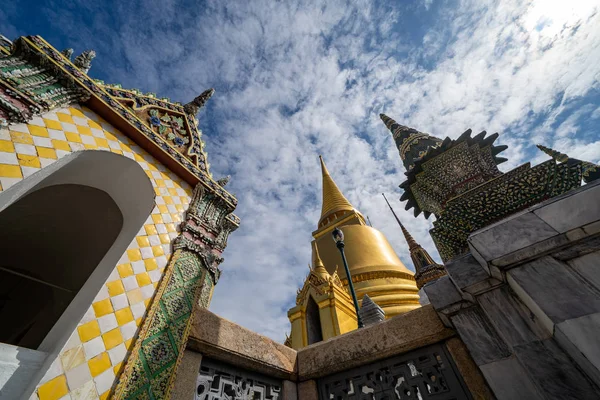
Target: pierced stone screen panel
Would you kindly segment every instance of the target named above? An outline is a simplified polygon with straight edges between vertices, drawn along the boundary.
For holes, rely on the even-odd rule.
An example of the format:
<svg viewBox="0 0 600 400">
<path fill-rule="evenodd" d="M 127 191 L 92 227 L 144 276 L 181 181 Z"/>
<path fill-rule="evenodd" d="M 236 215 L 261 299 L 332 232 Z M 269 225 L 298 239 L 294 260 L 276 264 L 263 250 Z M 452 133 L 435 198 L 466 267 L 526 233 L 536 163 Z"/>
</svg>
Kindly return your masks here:
<svg viewBox="0 0 600 400">
<path fill-rule="evenodd" d="M 321 400 L 390 400 L 394 399 L 403 400 L 425 400 L 429 399 L 446 400 L 471 399 L 460 378 L 443 345 L 430 346 L 376 363 L 363 366 L 326 377 L 319 380 L 319 395 Z"/>
<path fill-rule="evenodd" d="M 202 360 L 197 382 L 197 389 L 196 400 L 281 400 L 281 389 L 282 385 L 281 381 L 269 377 L 239 369 L 229 365 L 212 360 L 203 358 Z"/>
</svg>

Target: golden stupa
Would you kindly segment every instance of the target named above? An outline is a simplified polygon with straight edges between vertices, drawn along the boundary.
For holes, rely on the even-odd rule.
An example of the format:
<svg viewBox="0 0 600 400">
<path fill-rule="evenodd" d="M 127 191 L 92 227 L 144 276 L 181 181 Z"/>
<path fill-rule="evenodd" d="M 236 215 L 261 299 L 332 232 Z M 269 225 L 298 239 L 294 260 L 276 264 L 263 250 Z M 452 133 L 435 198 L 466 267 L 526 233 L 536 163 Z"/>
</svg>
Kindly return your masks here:
<svg viewBox="0 0 600 400">
<path fill-rule="evenodd" d="M 384 310 L 387 318 L 416 309 L 420 307 L 418 289 L 412 272 L 405 267 L 381 232 L 367 225 L 362 214 L 352 206 L 334 182 L 320 156 L 323 184 L 323 195 L 321 216 L 318 223 L 318 229 L 312 233 L 313 238 L 312 245 L 313 252 L 311 270 L 305 281 L 303 288 L 297 292 L 296 306 L 289 310 L 288 316 L 292 325 L 291 335 L 286 342 L 293 348 L 299 348 L 357 328 L 356 315 L 347 287 L 348 283 L 340 253 L 332 238 L 331 231 L 337 226 L 344 232 L 345 252 L 357 297 L 360 303 L 365 293 Z M 318 306 L 318 315 L 310 311 L 315 309 L 313 302 Z"/>
</svg>

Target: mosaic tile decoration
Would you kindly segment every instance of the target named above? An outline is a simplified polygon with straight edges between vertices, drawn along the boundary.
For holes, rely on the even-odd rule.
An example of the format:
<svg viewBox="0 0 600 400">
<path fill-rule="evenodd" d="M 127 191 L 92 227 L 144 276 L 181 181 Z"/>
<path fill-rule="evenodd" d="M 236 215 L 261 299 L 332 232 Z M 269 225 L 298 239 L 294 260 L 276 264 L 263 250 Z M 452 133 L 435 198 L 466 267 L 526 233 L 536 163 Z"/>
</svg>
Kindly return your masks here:
<svg viewBox="0 0 600 400">
<path fill-rule="evenodd" d="M 180 249 L 176 251 L 161 283 L 155 301 L 159 303 L 151 308 L 142 328 L 125 370 L 116 389 L 114 399 L 166 399 L 173 384 L 174 375 L 184 350 L 191 325 L 194 306 L 197 302 L 202 293 L 210 295 L 213 283 L 208 270 L 195 252 Z"/>
<path fill-rule="evenodd" d="M 211 191 L 198 184 L 194 190 L 185 221 L 180 225 L 182 233 L 173 241 L 173 246 L 176 250 L 167 267 L 147 316 L 144 320 L 130 356 L 127 358 L 124 370 L 115 389 L 113 398 L 121 400 L 146 399 L 167 399 L 174 385 L 177 366 L 181 361 L 192 324 L 194 307 L 208 307 L 213 289 L 220 275 L 219 265 L 223 260 L 221 255 L 227 243 L 228 235 L 238 227 L 237 220 L 231 219 L 233 207 L 224 202 Z"/>
<path fill-rule="evenodd" d="M 161 278 L 171 253 L 171 241 L 178 235 L 177 226 L 189 204 L 193 189 L 133 142 L 86 107 L 74 106 L 68 108 L 57 109 L 34 118 L 27 124 L 16 124 L 0 130 L 0 190 L 4 190 L 71 152 L 89 149 L 109 151 L 123 155 L 138 162 L 152 182 L 156 195 L 156 206 L 143 227 L 132 242 L 63 349 L 42 380 L 33 398 L 43 400 L 66 399 L 106 399 L 131 345 L 134 337 Z"/>
</svg>

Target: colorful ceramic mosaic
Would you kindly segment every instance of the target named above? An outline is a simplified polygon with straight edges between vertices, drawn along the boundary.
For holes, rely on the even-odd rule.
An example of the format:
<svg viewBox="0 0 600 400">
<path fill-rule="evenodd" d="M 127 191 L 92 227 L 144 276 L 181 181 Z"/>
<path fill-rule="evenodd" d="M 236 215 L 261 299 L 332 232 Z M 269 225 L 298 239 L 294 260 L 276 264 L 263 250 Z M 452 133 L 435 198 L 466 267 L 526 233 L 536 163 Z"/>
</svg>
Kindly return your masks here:
<svg viewBox="0 0 600 400">
<path fill-rule="evenodd" d="M 5 189 L 73 151 L 89 149 L 109 151 L 136 160 L 150 178 L 156 194 L 156 207 L 95 299 L 92 305 L 38 387 L 37 394 L 41 400 L 60 398 L 70 393 L 72 398 L 101 398 L 106 397 L 118 373 L 166 266 L 171 252 L 171 241 L 178 236 L 177 226 L 181 221 L 191 199 L 192 188 L 89 109 L 74 106 L 69 108 L 59 109 L 34 118 L 27 124 L 16 124 L 0 130 L 0 188 Z"/>
<path fill-rule="evenodd" d="M 500 176 L 448 202 L 444 211 L 433 224 L 434 226 L 430 233 L 443 260 L 448 261 L 468 251 L 467 239 L 470 233 L 516 212 L 543 201 L 567 192 L 580 186 L 582 178 L 582 164 L 569 165 L 565 164 L 556 164 L 554 160 L 550 160 L 532 168 L 527 164 Z"/>
<path fill-rule="evenodd" d="M 110 151 L 138 161 L 149 177 L 156 192 L 156 207 L 143 228 L 129 247 L 67 344 L 42 381 L 36 392 L 40 399 L 108 397 L 128 351 L 131 351 L 116 396 L 159 398 L 167 397 L 186 341 L 194 305 L 207 306 L 220 273 L 218 266 L 230 232 L 239 227 L 239 218 L 232 213 L 238 201 L 223 188 L 229 179 L 212 180 L 198 125 L 197 113 L 215 91 L 211 88 L 184 106 L 156 96 L 105 84 L 86 76 L 96 52 L 86 51 L 71 61 L 72 50 L 57 51 L 39 36 L 20 37 L 14 43 L 3 39 L 0 60 L 0 125 L 9 127 L 0 131 L 0 190 L 6 189 L 70 152 L 89 149 Z M 120 132 L 87 108 L 65 106 L 74 102 L 88 102 L 87 104 L 119 126 Z M 185 210 L 187 217 L 178 236 L 175 224 L 181 222 Z M 189 182 L 197 184 L 192 200 Z M 132 341 L 140 324 L 141 328 L 132 350 Z M 151 299 L 154 299 L 147 318 L 143 319 Z M 172 247 L 177 254 L 168 262 Z M 142 144 L 151 155 L 135 144 Z M 193 207 L 187 210 L 190 199 Z"/>
<path fill-rule="evenodd" d="M 400 185 L 404 192 L 400 200 L 407 200 L 406 209 L 414 208 L 415 217 L 423 212 L 427 219 L 431 214 L 439 215 L 444 208 L 447 201 L 501 174 L 496 165 L 507 160 L 496 156 L 508 146 L 497 146 L 493 144 L 498 137 L 497 133 L 487 136 L 485 131 L 471 137 L 472 130 L 466 130 L 457 140 L 452 140 L 448 137 L 443 140 L 429 136 L 427 140 L 419 140 L 419 144 L 414 146 L 416 150 L 405 153 L 404 164 L 412 167 L 406 171 L 407 180 Z M 381 117 L 396 139 L 396 144 L 401 152 L 405 146 L 405 142 L 411 143 L 411 135 L 405 134 L 416 130 L 401 125 L 392 119 L 382 114 Z M 452 164 L 452 168 L 447 167 Z"/>
<path fill-rule="evenodd" d="M 560 163 L 567 163 L 571 165 L 577 163 L 581 163 L 582 167 L 582 178 L 584 182 L 588 183 L 598 179 L 600 179 L 600 166 L 587 161 L 583 161 L 572 158 L 565 154 L 552 149 L 541 145 L 536 145 L 540 150 L 547 154 L 551 157 L 556 161 Z"/>
<path fill-rule="evenodd" d="M 484 131 L 472 137 L 470 128 L 455 140 L 447 138 L 442 141 L 424 137 L 416 138 L 416 130 L 399 125 L 392 119 L 382 114 L 381 118 L 393 135 L 405 166 L 410 165 L 406 172 L 407 180 L 399 186 L 405 190 L 400 200 L 407 200 L 406 209 L 414 208 L 415 217 L 423 211 L 426 218 L 433 213 L 437 217 L 430 232 L 444 262 L 468 252 L 467 237 L 474 231 L 537 203 L 566 192 L 580 186 L 582 181 L 588 182 L 600 178 L 600 167 L 588 162 L 577 160 L 542 146 L 539 148 L 555 159 L 532 168 L 527 164 L 503 174 L 498 170 L 497 165 L 507 160 L 496 156 L 508 147 L 493 145 L 499 134 L 489 135 Z M 412 152 L 413 148 L 419 149 L 418 154 Z"/>
<path fill-rule="evenodd" d="M 0 58 L 0 76 L 4 81 L 4 87 L 0 96 L 0 126 L 7 125 L 9 121 L 14 122 L 26 122 L 34 114 L 47 111 L 59 106 L 68 104 L 78 101 L 85 101 L 89 96 L 86 90 L 59 79 L 52 69 L 39 65 L 37 58 L 32 53 L 22 40 L 17 40 L 13 46 L 14 52 L 9 56 Z"/>
<path fill-rule="evenodd" d="M 151 399 L 162 399 L 167 398 L 167 394 L 177 366 L 179 357 L 183 352 L 187 335 L 191 326 L 191 317 L 194 306 L 197 302 L 201 292 L 210 294 L 212 289 L 212 281 L 204 278 L 208 271 L 201 264 L 200 258 L 193 252 L 178 249 L 173 255 L 173 268 L 169 268 L 159 289 L 158 306 L 152 307 L 133 350 L 125 371 L 122 382 L 117 388 L 115 398 L 132 399 L 146 398 Z"/>
<path fill-rule="evenodd" d="M 158 99 L 153 95 L 137 95 L 135 91 L 124 91 L 111 86 L 106 86 L 88 77 L 84 71 L 70 61 L 69 57 L 56 50 L 39 36 L 17 38 L 13 43 L 11 56 L 24 60 L 38 70 L 46 71 L 49 79 L 63 89 L 74 90 L 79 94 L 78 101 L 83 101 L 91 97 L 112 113 L 116 113 L 123 123 L 127 124 L 127 129 L 136 131 L 139 135 L 153 142 L 158 153 L 154 153 L 159 159 L 176 163 L 177 168 L 184 168 L 196 182 L 200 182 L 235 207 L 238 200 L 218 184 L 210 175 L 208 162 L 202 148 L 201 134 L 196 117 L 185 110 L 198 110 L 215 90 L 209 89 L 184 106 Z M 186 131 L 191 136 L 189 146 L 184 149 L 170 144 L 160 133 L 153 130 L 149 124 L 148 118 L 141 118 L 137 115 L 136 104 L 174 111 L 185 120 Z M 36 97 L 22 93 L 5 81 L 0 86 L 0 118 L 10 122 L 26 121 L 36 112 L 48 110 L 57 105 L 57 101 L 46 107 L 36 103 Z M 122 103 L 128 100 L 134 101 L 135 107 Z M 18 115 L 10 110 L 17 106 Z M 62 104 L 68 104 L 66 99 Z M 8 91 L 3 87 L 9 87 Z"/>
<path fill-rule="evenodd" d="M 231 219 L 233 208 L 199 184 L 195 189 L 185 220 L 182 224 L 181 235 L 176 238 L 173 244 L 175 254 L 168 266 L 149 314 L 145 320 L 115 392 L 114 399 L 160 399 L 167 398 L 174 382 L 174 375 L 184 350 L 191 325 L 194 306 L 207 307 L 214 287 L 220 275 L 218 266 L 223 260 L 220 256 L 226 246 L 228 235 L 238 227 L 236 220 Z"/>
</svg>

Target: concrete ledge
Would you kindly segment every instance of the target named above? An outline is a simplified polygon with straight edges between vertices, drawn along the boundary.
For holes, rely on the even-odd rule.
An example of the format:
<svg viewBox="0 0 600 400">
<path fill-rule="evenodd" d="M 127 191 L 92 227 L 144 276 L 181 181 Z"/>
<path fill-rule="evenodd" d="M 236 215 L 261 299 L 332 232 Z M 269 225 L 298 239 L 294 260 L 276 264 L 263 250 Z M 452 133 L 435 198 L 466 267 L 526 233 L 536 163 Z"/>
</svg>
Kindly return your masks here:
<svg viewBox="0 0 600 400">
<path fill-rule="evenodd" d="M 454 330 L 445 327 L 435 311 L 430 304 L 407 313 L 395 317 L 383 322 L 358 330 L 309 346 L 298 351 L 298 377 L 300 381 L 322 377 L 387 358 L 399 354 L 428 345 L 436 343 L 454 335 Z"/>
<path fill-rule="evenodd" d="M 272 377 L 296 381 L 296 351 L 282 344 L 277 343 L 268 338 L 253 332 L 218 316 L 205 309 L 197 308 L 194 312 L 194 322 L 192 326 L 187 347 L 200 353 L 204 356 L 255 372 L 261 373 Z"/>
<path fill-rule="evenodd" d="M 467 240 L 487 262 L 522 249 L 555 236 L 559 233 L 544 221 L 532 212 L 526 211 L 507 218 L 473 233 Z"/>
</svg>

